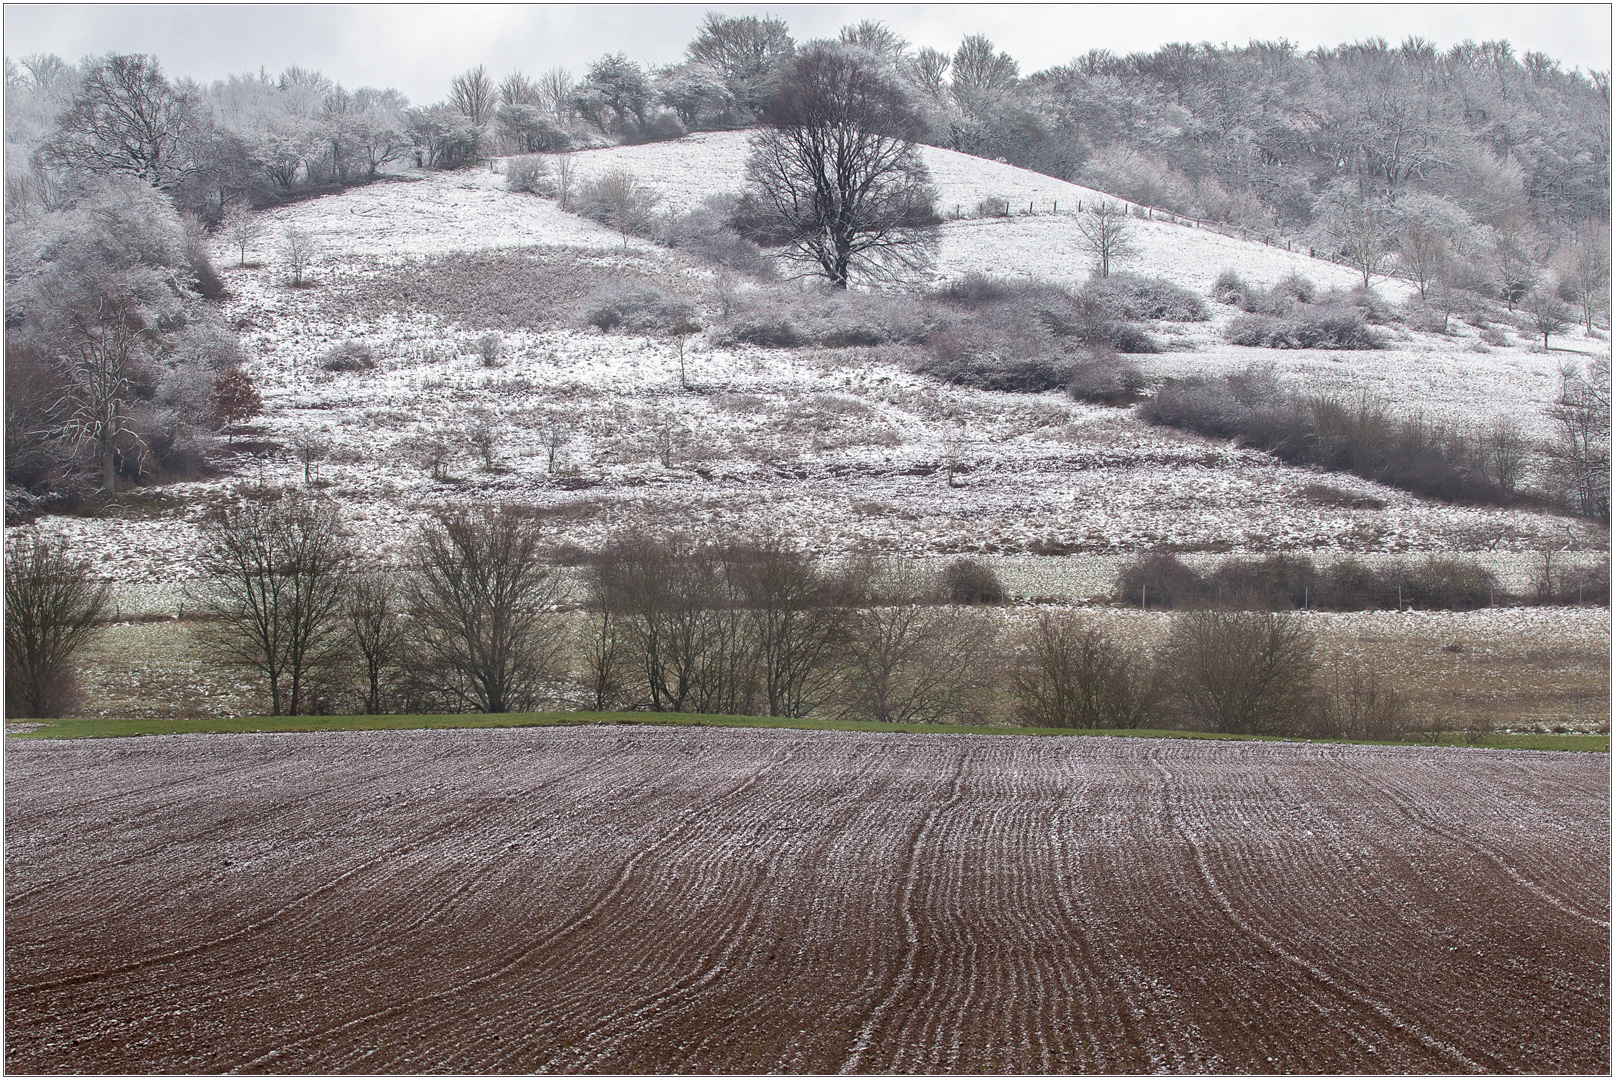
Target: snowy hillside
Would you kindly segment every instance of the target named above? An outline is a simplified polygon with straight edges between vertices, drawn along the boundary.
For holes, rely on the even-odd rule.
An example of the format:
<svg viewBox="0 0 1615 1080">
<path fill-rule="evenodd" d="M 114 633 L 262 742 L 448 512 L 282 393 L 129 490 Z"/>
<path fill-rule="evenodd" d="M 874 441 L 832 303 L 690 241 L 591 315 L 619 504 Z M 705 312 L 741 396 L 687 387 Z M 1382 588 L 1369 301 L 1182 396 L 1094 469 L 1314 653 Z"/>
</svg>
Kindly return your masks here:
<svg viewBox="0 0 1615 1080">
<path fill-rule="evenodd" d="M 221 243 L 214 255 L 231 293 L 224 312 L 240 334 L 265 397 L 260 433 L 219 478 L 172 486 L 163 509 L 98 519 L 48 518 L 44 528 L 76 534 L 109 579 L 181 581 L 188 571 L 202 513 L 242 478 L 302 482 L 298 441 L 318 443 L 308 477 L 340 500 L 369 557 L 397 562 L 422 515 L 441 504 L 514 502 L 544 509 L 558 544 L 590 549 L 617 527 L 655 526 L 786 534 L 828 554 L 866 547 L 901 555 L 1062 553 L 1111 560 L 1162 545 L 1188 551 L 1515 552 L 1608 545 L 1603 529 L 1548 514 L 1440 505 L 1354 478 L 1280 466 L 1265 455 L 1143 425 L 1124 410 L 1080 404 L 1064 396 L 966 391 L 911 372 L 905 348 L 774 349 L 722 344 L 715 272 L 684 256 L 562 212 L 550 200 L 507 192 L 497 171 L 416 175 L 266 212 L 266 238 L 294 225 L 314 236 L 319 248 L 309 288 L 291 288 L 267 238 L 241 268 Z M 1397 330 L 1393 350 L 1355 353 L 1257 350 L 1227 345 L 1219 335 L 1233 311 L 1214 303 L 1211 323 L 1154 327 L 1169 351 L 1139 358 L 1148 375 L 1231 370 L 1268 362 L 1303 386 L 1376 394 L 1407 408 L 1473 424 L 1506 414 L 1541 436 L 1563 354 L 1481 346 L 1469 326 L 1448 338 Z M 944 224 L 938 278 L 977 272 L 1077 284 L 1088 276 L 1067 210 L 1096 193 L 1001 164 L 930 148 L 925 153 L 946 208 L 998 196 L 1037 212 L 1005 219 L 960 219 Z M 1323 286 L 1352 284 L 1350 271 L 1306 256 L 1173 223 L 1138 220 L 1139 273 L 1165 276 L 1202 294 L 1224 268 L 1260 285 L 1298 271 Z M 678 210 L 740 183 L 746 136 L 726 133 L 575 155 L 583 176 L 621 165 L 664 194 L 663 209 Z M 681 386 L 677 345 L 669 339 L 587 327 L 580 307 L 593 288 L 641 280 L 694 299 L 709 330 L 687 343 L 686 386 Z M 373 368 L 328 372 L 324 363 L 338 345 L 368 349 Z M 498 435 L 491 470 L 471 451 L 467 433 L 480 424 Z M 450 454 L 437 478 L 422 464 L 422 447 L 439 442 Z M 1570 336 L 1567 347 L 1588 351 L 1608 345 Z M 486 335 L 497 334 L 495 358 L 480 355 Z"/>
</svg>

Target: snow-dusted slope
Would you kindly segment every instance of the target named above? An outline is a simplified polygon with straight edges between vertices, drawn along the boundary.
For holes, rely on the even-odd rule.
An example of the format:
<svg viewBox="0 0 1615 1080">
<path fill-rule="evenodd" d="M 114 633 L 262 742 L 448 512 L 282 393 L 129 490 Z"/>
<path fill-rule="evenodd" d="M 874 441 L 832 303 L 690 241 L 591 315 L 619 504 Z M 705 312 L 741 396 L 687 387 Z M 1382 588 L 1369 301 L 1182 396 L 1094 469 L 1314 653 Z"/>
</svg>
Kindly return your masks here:
<svg viewBox="0 0 1615 1080">
<path fill-rule="evenodd" d="M 550 200 L 507 192 L 497 172 L 418 175 L 276 209 L 247 268 L 221 246 L 214 254 L 233 296 L 225 304 L 265 395 L 260 454 L 237 457 L 225 478 L 172 486 L 172 509 L 96 519 L 47 519 L 44 528 L 69 534 L 109 580 L 165 582 L 131 606 L 175 610 L 175 586 L 190 571 L 204 511 L 242 478 L 298 483 L 304 474 L 290 447 L 309 434 L 330 444 L 317 478 L 342 503 L 368 557 L 398 562 L 419 520 L 436 505 L 510 502 L 545 508 L 556 543 L 595 546 L 617 527 L 669 526 L 783 533 L 827 554 L 865 547 L 908 556 L 1065 550 L 1110 561 L 1163 544 L 1187 551 L 1516 552 L 1607 544 L 1607 533 L 1585 523 L 1517 510 L 1440 506 L 1360 480 L 1279 466 L 1263 455 L 1148 427 L 1122 411 L 1077 404 L 1059 394 L 1011 395 L 961 390 L 910 372 L 904 350 L 759 349 L 700 334 L 688 343 L 688 388 L 681 387 L 676 345 L 664 338 L 595 330 L 578 320 L 575 299 L 596 282 L 644 279 L 697 298 L 709 327 L 720 322 L 715 273 L 683 256 L 559 211 Z M 1151 375 L 1227 371 L 1269 361 L 1303 387 L 1368 393 L 1457 422 L 1478 423 L 1506 414 L 1541 435 L 1561 356 L 1513 345 L 1483 350 L 1468 326 L 1449 338 L 1398 331 L 1393 350 L 1359 353 L 1243 349 L 1218 337 L 1232 310 L 1215 305 L 1212 323 L 1154 327 L 1169 351 L 1140 359 Z M 929 148 L 925 153 L 947 210 L 995 196 L 1038 211 L 1005 219 L 960 219 L 944 225 L 939 276 L 976 272 L 1078 283 L 1088 275 L 1067 211 L 1095 193 L 1013 167 Z M 1136 221 L 1142 271 L 1204 291 L 1223 268 L 1263 284 L 1297 270 L 1322 285 L 1351 285 L 1350 273 L 1325 261 L 1168 222 Z M 746 135 L 728 133 L 574 155 L 584 176 L 622 165 L 662 192 L 668 210 L 741 185 Z M 424 438 L 460 439 L 471 422 L 492 422 L 500 432 L 496 469 L 484 472 L 464 444 L 447 481 L 431 478 L 412 449 Z M 320 246 L 311 288 L 288 288 L 272 239 L 289 226 L 308 231 Z M 375 370 L 329 373 L 319 363 L 333 344 L 368 344 L 378 361 Z M 1042 595 L 1086 594 L 1094 574 L 1074 566 L 1069 588 L 1037 585 Z M 497 366 L 483 365 L 477 339 L 494 328 L 503 334 Z M 547 442 L 554 424 L 565 430 L 552 472 Z M 1567 343 L 1586 352 L 1608 346 L 1571 335 Z"/>
<path fill-rule="evenodd" d="M 1033 278 L 1076 285 L 1088 278 L 1091 260 L 1081 251 L 1075 213 L 1096 200 L 1120 201 L 1097 191 L 1002 163 L 933 147 L 922 147 L 922 155 L 938 192 L 938 209 L 948 220 L 943 227 L 936 274 L 946 279 L 972 272 Z M 1222 269 L 1236 268 L 1253 284 L 1269 285 L 1291 272 L 1306 275 L 1323 287 L 1349 288 L 1359 280 L 1353 271 L 1301 253 L 1273 248 L 1168 220 L 1134 219 L 1134 234 L 1140 257 L 1127 269 L 1145 275 L 1160 275 L 1199 292 L 1207 292 Z M 750 140 L 746 131 L 697 134 L 675 141 L 574 153 L 580 177 L 587 178 L 615 168 L 627 169 L 663 196 L 663 208 L 685 212 L 710 195 L 741 191 Z M 1010 218 L 975 218 L 976 206 L 986 199 L 1003 199 L 1012 211 Z M 1404 287 L 1392 283 L 1390 293 L 1400 300 Z"/>
</svg>

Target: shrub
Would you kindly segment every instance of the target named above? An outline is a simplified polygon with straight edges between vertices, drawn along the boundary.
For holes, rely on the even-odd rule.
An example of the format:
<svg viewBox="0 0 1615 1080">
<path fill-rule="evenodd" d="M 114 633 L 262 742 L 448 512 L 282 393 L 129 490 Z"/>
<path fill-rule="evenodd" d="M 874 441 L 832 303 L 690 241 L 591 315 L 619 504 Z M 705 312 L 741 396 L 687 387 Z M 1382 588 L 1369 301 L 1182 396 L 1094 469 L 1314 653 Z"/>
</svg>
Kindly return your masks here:
<svg viewBox="0 0 1615 1080">
<path fill-rule="evenodd" d="M 727 337 L 735 342 L 770 348 L 783 348 L 796 347 L 806 344 L 807 340 L 786 318 L 775 315 L 737 320 Z"/>
<path fill-rule="evenodd" d="M 1207 580 L 1207 589 L 1220 606 L 1233 607 L 1249 610 L 1287 610 L 1311 606 L 1320 599 L 1321 577 L 1310 559 L 1284 554 L 1277 554 L 1254 560 L 1228 560 L 1216 569 Z"/>
<path fill-rule="evenodd" d="M 1247 306 L 1251 292 L 1250 288 L 1233 270 L 1224 270 L 1218 275 L 1211 292 L 1212 299 L 1218 302 L 1243 307 Z"/>
<path fill-rule="evenodd" d="M 350 372 L 374 369 L 376 365 L 372 349 L 364 342 L 350 341 L 335 346 L 326 353 L 321 363 L 322 370 L 333 373 Z"/>
<path fill-rule="evenodd" d="M 1236 612 L 1203 610 L 1177 615 L 1165 651 L 1172 697 L 1184 721 L 1193 728 L 1235 734 L 1305 734 L 1314 722 L 1315 641 L 1298 616 L 1268 612 Z"/>
<path fill-rule="evenodd" d="M 507 189 L 511 191 L 547 196 L 554 194 L 554 186 L 549 177 L 549 166 L 542 155 L 530 154 L 509 158 L 505 167 Z"/>
<path fill-rule="evenodd" d="M 1432 556 L 1419 565 L 1399 571 L 1387 584 L 1387 589 L 1400 585 L 1402 602 L 1405 606 L 1437 610 L 1471 610 L 1489 606 L 1495 591 L 1495 576 L 1472 560 L 1450 557 Z"/>
<path fill-rule="evenodd" d="M 1196 606 L 1208 595 L 1205 583 L 1196 572 L 1172 554 L 1156 552 L 1142 555 L 1122 571 L 1118 578 L 1115 598 L 1124 603 L 1137 603 L 1146 608 L 1169 609 Z"/>
<path fill-rule="evenodd" d="M 1025 284 L 977 273 L 971 273 L 944 286 L 937 296 L 945 302 L 969 309 L 976 309 L 1008 300 L 1020 294 L 1025 288 Z"/>
<path fill-rule="evenodd" d="M 1252 368 L 1243 373 L 1215 379 L 1197 378 L 1170 380 L 1139 411 L 1145 420 L 1220 438 L 1238 438 L 1287 462 L 1353 473 L 1364 478 L 1436 498 L 1508 505 L 1519 498 L 1496 481 L 1487 444 L 1457 429 L 1415 415 L 1399 417 L 1369 399 L 1350 404 L 1331 397 L 1304 398 L 1283 391 L 1269 368 Z"/>
<path fill-rule="evenodd" d="M 1296 305 L 1287 317 L 1258 314 L 1248 314 L 1232 320 L 1224 334 L 1230 343 L 1250 347 L 1289 349 L 1299 348 L 1343 350 L 1383 349 L 1386 345 L 1383 337 L 1371 329 L 1357 309 L 1341 306 Z"/>
<path fill-rule="evenodd" d="M 651 285 L 634 282 L 609 284 L 596 290 L 585 300 L 585 322 L 604 331 L 622 329 L 637 333 L 656 333 L 670 331 L 675 325 L 692 320 L 695 306 L 686 299 L 674 297 Z"/>
<path fill-rule="evenodd" d="M 942 576 L 942 592 L 950 602 L 957 604 L 1001 604 L 1005 597 L 1004 589 L 996 574 L 990 568 L 975 560 L 963 558 L 951 562 L 944 570 Z"/>
<path fill-rule="evenodd" d="M 1066 389 L 1073 398 L 1095 404 L 1126 405 L 1139 400 L 1145 385 L 1143 373 L 1135 362 L 1121 357 L 1107 349 L 1095 349 L 1072 365 Z"/>
<path fill-rule="evenodd" d="M 1068 613 L 1057 615 L 1044 613 L 1033 628 L 1019 637 L 1009 680 L 1015 698 L 1014 719 L 1027 726 L 1073 728 L 1136 728 L 1144 725 L 1155 712 L 1158 693 L 1153 673 L 1127 653 L 1110 635 Z"/>
<path fill-rule="evenodd" d="M 1010 207 L 1007 200 L 995 197 L 989 197 L 978 202 L 976 206 L 976 216 L 986 218 L 1006 218 L 1010 216 Z"/>
<path fill-rule="evenodd" d="M 1162 278 L 1147 278 L 1130 275 L 1114 274 L 1107 278 L 1095 279 L 1083 286 L 1082 293 L 1096 299 L 1110 318 L 1118 320 L 1155 320 L 1177 322 L 1204 321 L 1210 317 L 1202 301 L 1191 292 Z"/>
<path fill-rule="evenodd" d="M 1336 659 L 1323 681 L 1319 691 L 1313 734 L 1320 737 L 1396 741 L 1407 731 L 1408 719 L 1405 696 L 1385 681 L 1376 669 L 1359 661 L 1349 661 Z"/>
</svg>

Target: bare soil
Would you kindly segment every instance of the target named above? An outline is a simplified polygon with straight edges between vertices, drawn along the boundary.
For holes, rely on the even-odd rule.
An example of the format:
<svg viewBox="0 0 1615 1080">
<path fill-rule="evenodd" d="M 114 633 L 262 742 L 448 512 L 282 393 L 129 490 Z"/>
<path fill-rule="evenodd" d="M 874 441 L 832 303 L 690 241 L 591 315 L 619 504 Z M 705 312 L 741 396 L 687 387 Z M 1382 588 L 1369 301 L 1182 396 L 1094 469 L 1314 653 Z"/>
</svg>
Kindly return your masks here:
<svg viewBox="0 0 1615 1080">
<path fill-rule="evenodd" d="M 698 729 L 573 728 L 11 741 L 6 748 L 5 1066 L 9 1072 L 640 1072 L 1608 1072 L 1610 1068 L 1610 782 L 1608 756 L 1402 747 Z"/>
</svg>

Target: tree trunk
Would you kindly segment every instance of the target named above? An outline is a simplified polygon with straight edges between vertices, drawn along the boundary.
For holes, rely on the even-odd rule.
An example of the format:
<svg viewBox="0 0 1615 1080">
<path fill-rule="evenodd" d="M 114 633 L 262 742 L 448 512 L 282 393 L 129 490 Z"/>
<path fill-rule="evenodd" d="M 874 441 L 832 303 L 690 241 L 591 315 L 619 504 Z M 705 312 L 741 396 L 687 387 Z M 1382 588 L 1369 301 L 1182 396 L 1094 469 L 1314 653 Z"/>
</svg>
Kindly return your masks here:
<svg viewBox="0 0 1615 1080">
<path fill-rule="evenodd" d="M 110 495 L 116 495 L 116 481 L 114 465 L 114 451 L 110 447 L 102 449 L 102 466 L 103 488 Z"/>
</svg>

